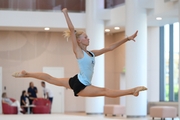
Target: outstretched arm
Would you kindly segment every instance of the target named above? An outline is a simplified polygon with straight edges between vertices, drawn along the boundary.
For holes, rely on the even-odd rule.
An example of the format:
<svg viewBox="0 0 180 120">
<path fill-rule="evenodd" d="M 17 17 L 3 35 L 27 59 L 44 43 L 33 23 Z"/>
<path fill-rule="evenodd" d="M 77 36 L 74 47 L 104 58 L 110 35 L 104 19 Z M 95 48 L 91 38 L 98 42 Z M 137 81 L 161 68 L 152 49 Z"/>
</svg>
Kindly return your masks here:
<svg viewBox="0 0 180 120">
<path fill-rule="evenodd" d="M 75 30 L 73 25 L 68 14 L 68 12 L 67 8 L 63 8 L 65 9 L 62 9 L 62 11 L 64 14 L 67 24 L 71 34 L 70 33 L 70 37 L 72 41 L 73 51 L 75 54 L 78 59 L 77 55 L 78 56 L 77 54 L 80 49 L 77 42 L 75 34 Z"/>
<path fill-rule="evenodd" d="M 92 52 L 96 55 L 94 56 L 98 56 L 107 52 L 111 51 L 115 49 L 121 45 L 127 42 L 128 41 L 132 40 L 135 41 L 135 37 L 137 36 L 138 31 L 137 31 L 132 35 L 116 42 L 112 44 L 108 47 L 102 48 L 104 49 L 96 50 L 92 50 Z"/>
</svg>

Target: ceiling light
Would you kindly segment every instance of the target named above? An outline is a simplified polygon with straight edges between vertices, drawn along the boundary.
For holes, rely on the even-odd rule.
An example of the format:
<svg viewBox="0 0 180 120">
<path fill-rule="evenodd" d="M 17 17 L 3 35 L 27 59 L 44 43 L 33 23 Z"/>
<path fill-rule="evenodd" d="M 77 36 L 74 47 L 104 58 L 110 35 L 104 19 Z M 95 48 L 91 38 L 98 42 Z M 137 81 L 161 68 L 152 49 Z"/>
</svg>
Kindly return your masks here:
<svg viewBox="0 0 180 120">
<path fill-rule="evenodd" d="M 119 27 L 114 27 L 115 30 L 119 30 L 121 28 Z"/>
<path fill-rule="evenodd" d="M 162 18 L 160 17 L 156 17 L 156 20 L 162 20 Z"/>
<path fill-rule="evenodd" d="M 105 32 L 110 32 L 110 29 L 105 29 Z"/>
<path fill-rule="evenodd" d="M 43 29 L 45 30 L 49 30 L 51 29 L 47 27 L 45 28 Z"/>
</svg>

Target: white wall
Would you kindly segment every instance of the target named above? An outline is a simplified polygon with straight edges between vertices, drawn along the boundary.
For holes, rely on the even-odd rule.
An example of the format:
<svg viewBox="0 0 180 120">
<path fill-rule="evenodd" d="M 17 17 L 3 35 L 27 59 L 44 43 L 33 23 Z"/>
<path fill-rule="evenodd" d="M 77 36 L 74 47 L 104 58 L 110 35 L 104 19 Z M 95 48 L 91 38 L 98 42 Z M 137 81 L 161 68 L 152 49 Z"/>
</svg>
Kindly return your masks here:
<svg viewBox="0 0 180 120">
<path fill-rule="evenodd" d="M 125 6 L 119 6 L 121 7 L 116 7 L 110 10 L 110 18 L 108 22 L 107 20 L 105 23 L 105 27 L 106 25 L 115 26 L 124 26 L 125 24 L 125 18 L 126 20 L 125 15 L 126 17 L 125 12 Z M 107 17 L 109 14 L 105 14 L 107 15 L 103 17 Z"/>
<path fill-rule="evenodd" d="M 21 27 L 21 29 L 26 28 L 26 29 L 33 28 L 42 28 L 42 31 L 44 27 L 50 27 L 53 31 L 53 29 L 57 29 L 55 30 L 58 31 L 58 29 L 65 29 L 67 28 L 67 24 L 65 20 L 64 16 L 62 12 L 42 12 L 24 11 L 5 11 L 1 10 L 0 12 L 0 16 L 2 16 L 4 17 L 1 17 L 0 24 L 1 28 L 5 28 L 5 29 L 9 27 L 18 29 L 17 28 Z M 85 14 L 83 13 L 69 13 L 69 15 L 72 21 L 76 28 L 83 29 L 85 28 L 85 22 L 86 24 L 85 18 Z"/>
<path fill-rule="evenodd" d="M 159 100 L 159 27 L 148 27 L 148 43 L 147 47 L 148 45 L 147 52 L 148 50 L 147 61 L 148 66 L 147 77 L 148 93 L 148 102 L 158 102 Z"/>
<path fill-rule="evenodd" d="M 155 14 L 158 15 L 162 13 L 166 13 L 166 14 L 170 12 L 172 16 L 177 15 L 178 12 L 177 11 L 178 10 L 173 8 L 178 8 L 179 7 L 177 3 L 178 2 L 171 2 L 173 1 L 165 2 L 163 1 L 165 0 L 154 0 L 155 4 L 154 2 L 154 9 L 155 7 L 154 11 L 155 9 Z M 176 11 L 174 11 L 175 9 Z"/>
</svg>

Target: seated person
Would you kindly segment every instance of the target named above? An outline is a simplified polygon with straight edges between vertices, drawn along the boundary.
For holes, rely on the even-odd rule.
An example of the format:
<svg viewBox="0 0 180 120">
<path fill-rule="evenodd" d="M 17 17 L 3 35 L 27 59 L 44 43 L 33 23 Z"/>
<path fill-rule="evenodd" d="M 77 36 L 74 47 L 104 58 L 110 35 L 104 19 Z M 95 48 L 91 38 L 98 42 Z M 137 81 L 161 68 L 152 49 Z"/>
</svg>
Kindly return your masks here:
<svg viewBox="0 0 180 120">
<path fill-rule="evenodd" d="M 16 102 L 11 101 L 11 99 L 7 97 L 7 95 L 5 91 L 3 94 L 2 92 L 2 102 L 10 105 L 11 106 L 17 106 L 18 112 L 18 114 L 21 114 L 22 110 L 23 111 L 21 107 L 20 108 L 20 104 L 19 101 L 14 101 Z"/>
<path fill-rule="evenodd" d="M 22 94 L 20 98 L 20 104 L 23 109 L 24 109 L 24 113 L 27 113 L 27 107 L 24 107 L 27 105 L 26 98 L 28 98 L 27 93 L 24 89 L 22 92 Z"/>
</svg>

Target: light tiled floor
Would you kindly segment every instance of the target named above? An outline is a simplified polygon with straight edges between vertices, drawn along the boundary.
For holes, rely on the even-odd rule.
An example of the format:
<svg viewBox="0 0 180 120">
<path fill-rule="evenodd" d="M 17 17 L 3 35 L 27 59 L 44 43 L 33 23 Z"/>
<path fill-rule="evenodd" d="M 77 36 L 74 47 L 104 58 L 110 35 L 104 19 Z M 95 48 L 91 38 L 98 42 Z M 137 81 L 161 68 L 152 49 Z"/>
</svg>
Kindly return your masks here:
<svg viewBox="0 0 180 120">
<path fill-rule="evenodd" d="M 0 115 L 0 120 L 152 120 L 152 118 L 148 117 L 150 116 L 139 118 L 127 118 L 120 116 L 113 116 L 107 115 L 109 116 L 99 115 L 87 115 L 84 113 L 68 113 L 64 114 L 48 114 L 42 115 L 44 114 L 38 115 L 32 115 L 34 114 L 28 115 L 30 114 L 22 115 Z M 166 118 L 166 120 L 173 120 L 170 118 Z M 180 120 L 179 118 L 175 118 L 174 120 Z M 156 118 L 155 120 L 160 120 L 160 118 Z"/>
<path fill-rule="evenodd" d="M 102 115 L 86 115 L 86 113 L 66 113 L 66 115 L 82 116 L 97 118 L 102 118 L 102 120 L 151 120 L 153 119 L 149 116 L 137 118 L 128 118 L 120 116 L 114 116 L 110 115 L 106 116 Z M 166 120 L 172 120 L 172 118 L 166 118 Z M 180 120 L 178 117 L 173 120 Z M 160 120 L 160 118 L 155 118 L 155 120 Z"/>
</svg>

